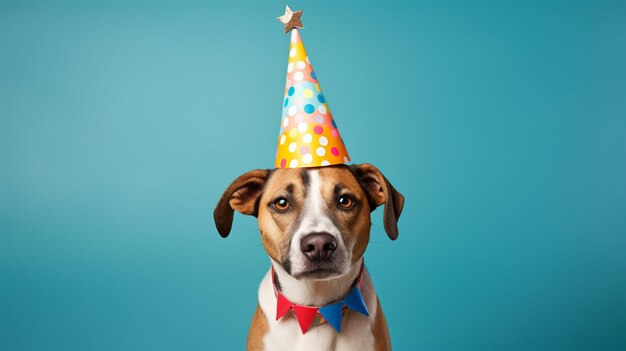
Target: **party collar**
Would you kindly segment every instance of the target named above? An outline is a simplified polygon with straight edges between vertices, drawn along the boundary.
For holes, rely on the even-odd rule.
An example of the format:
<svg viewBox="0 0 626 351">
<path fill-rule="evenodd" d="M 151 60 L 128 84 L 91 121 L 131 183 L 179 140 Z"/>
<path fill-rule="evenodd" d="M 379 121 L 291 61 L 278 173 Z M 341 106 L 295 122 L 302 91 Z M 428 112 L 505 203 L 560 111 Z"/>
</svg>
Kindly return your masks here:
<svg viewBox="0 0 626 351">
<path fill-rule="evenodd" d="M 349 308 L 366 316 L 370 316 L 361 292 L 361 281 L 364 269 L 364 264 L 362 264 L 361 269 L 353 287 L 346 296 L 338 301 L 322 306 L 307 306 L 294 303 L 288 300 L 278 289 L 276 285 L 274 267 L 271 267 L 271 275 L 272 283 L 277 300 L 276 320 L 279 320 L 292 310 L 303 334 L 304 334 L 312 327 L 320 325 L 328 322 L 339 334 L 341 330 L 341 322 L 344 314 Z"/>
</svg>

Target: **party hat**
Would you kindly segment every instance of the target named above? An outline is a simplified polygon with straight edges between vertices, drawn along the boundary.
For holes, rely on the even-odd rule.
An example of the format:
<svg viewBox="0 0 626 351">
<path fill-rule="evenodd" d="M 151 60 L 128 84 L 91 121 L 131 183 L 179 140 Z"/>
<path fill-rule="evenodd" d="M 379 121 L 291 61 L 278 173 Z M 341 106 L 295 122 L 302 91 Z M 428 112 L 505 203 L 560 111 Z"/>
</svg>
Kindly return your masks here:
<svg viewBox="0 0 626 351">
<path fill-rule="evenodd" d="M 296 27 L 303 28 L 300 19 L 302 11 L 292 12 L 287 5 L 285 14 L 278 19 L 285 24 L 285 32 L 291 31 L 291 36 L 286 85 L 284 94 L 281 129 L 279 137 L 275 163 L 276 168 L 314 167 L 345 163 L 350 159 L 320 86 L 315 73 L 311 65 L 299 33 Z"/>
</svg>

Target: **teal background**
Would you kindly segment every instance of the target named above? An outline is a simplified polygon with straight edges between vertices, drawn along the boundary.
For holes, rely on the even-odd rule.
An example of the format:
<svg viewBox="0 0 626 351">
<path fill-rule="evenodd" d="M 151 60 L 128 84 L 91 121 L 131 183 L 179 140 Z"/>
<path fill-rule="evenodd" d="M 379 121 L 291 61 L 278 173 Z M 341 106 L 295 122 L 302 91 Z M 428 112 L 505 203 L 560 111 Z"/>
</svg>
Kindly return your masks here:
<svg viewBox="0 0 626 351">
<path fill-rule="evenodd" d="M 407 198 L 397 242 L 387 239 L 377 210 L 366 259 L 389 322 L 393 344 L 397 350 L 625 350 L 626 341 L 626 3 L 606 1 L 548 1 L 360 2 L 301 1 L 288 4 L 304 9 L 302 37 L 353 161 L 375 163 Z M 46 1 L 0 2 L 0 196 L 1 262 L 0 349 L 5 350 L 214 350 L 243 349 L 259 281 L 269 266 L 253 218 L 237 215 L 231 237 L 221 239 L 213 226 L 212 211 L 219 195 L 235 177 L 251 169 L 272 167 L 278 133 L 289 42 L 276 18 L 283 12 L 285 1 L 260 2 Z"/>
</svg>

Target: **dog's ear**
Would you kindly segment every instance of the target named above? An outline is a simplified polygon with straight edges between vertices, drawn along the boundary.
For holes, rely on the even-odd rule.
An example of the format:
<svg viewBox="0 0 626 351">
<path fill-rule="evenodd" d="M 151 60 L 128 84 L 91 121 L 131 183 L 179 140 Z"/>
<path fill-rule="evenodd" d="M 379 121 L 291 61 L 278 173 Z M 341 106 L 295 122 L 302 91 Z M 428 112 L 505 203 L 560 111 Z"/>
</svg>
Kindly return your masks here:
<svg viewBox="0 0 626 351">
<path fill-rule="evenodd" d="M 243 214 L 258 216 L 258 208 L 257 203 L 261 196 L 265 184 L 269 176 L 270 170 L 254 170 L 240 176 L 230 184 L 221 197 L 214 211 L 214 219 L 216 227 L 220 235 L 224 238 L 228 236 L 232 227 L 233 218 L 235 210 Z"/>
<path fill-rule="evenodd" d="M 383 217 L 384 228 L 390 239 L 395 240 L 398 236 L 398 231 L 397 222 L 403 209 L 404 201 L 404 196 L 397 191 L 377 168 L 370 164 L 361 164 L 349 166 L 351 170 L 361 185 L 367 195 L 372 212 L 377 207 L 384 204 L 385 205 Z"/>
</svg>

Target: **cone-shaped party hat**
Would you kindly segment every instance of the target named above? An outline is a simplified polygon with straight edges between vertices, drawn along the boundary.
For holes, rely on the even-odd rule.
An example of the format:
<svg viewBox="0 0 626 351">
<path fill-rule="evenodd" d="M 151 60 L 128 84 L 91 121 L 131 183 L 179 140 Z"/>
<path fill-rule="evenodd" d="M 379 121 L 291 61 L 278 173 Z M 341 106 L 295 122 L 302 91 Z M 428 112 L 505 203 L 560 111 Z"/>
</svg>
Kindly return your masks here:
<svg viewBox="0 0 626 351">
<path fill-rule="evenodd" d="M 291 31 L 291 36 L 286 85 L 284 94 L 281 129 L 279 137 L 275 163 L 276 168 L 291 168 L 324 166 L 344 163 L 350 161 L 348 154 L 310 62 L 299 33 L 296 27 L 303 28 L 300 19 L 302 11 L 293 12 L 287 7 L 285 14 L 278 19 L 285 24 L 285 32 Z"/>
</svg>

